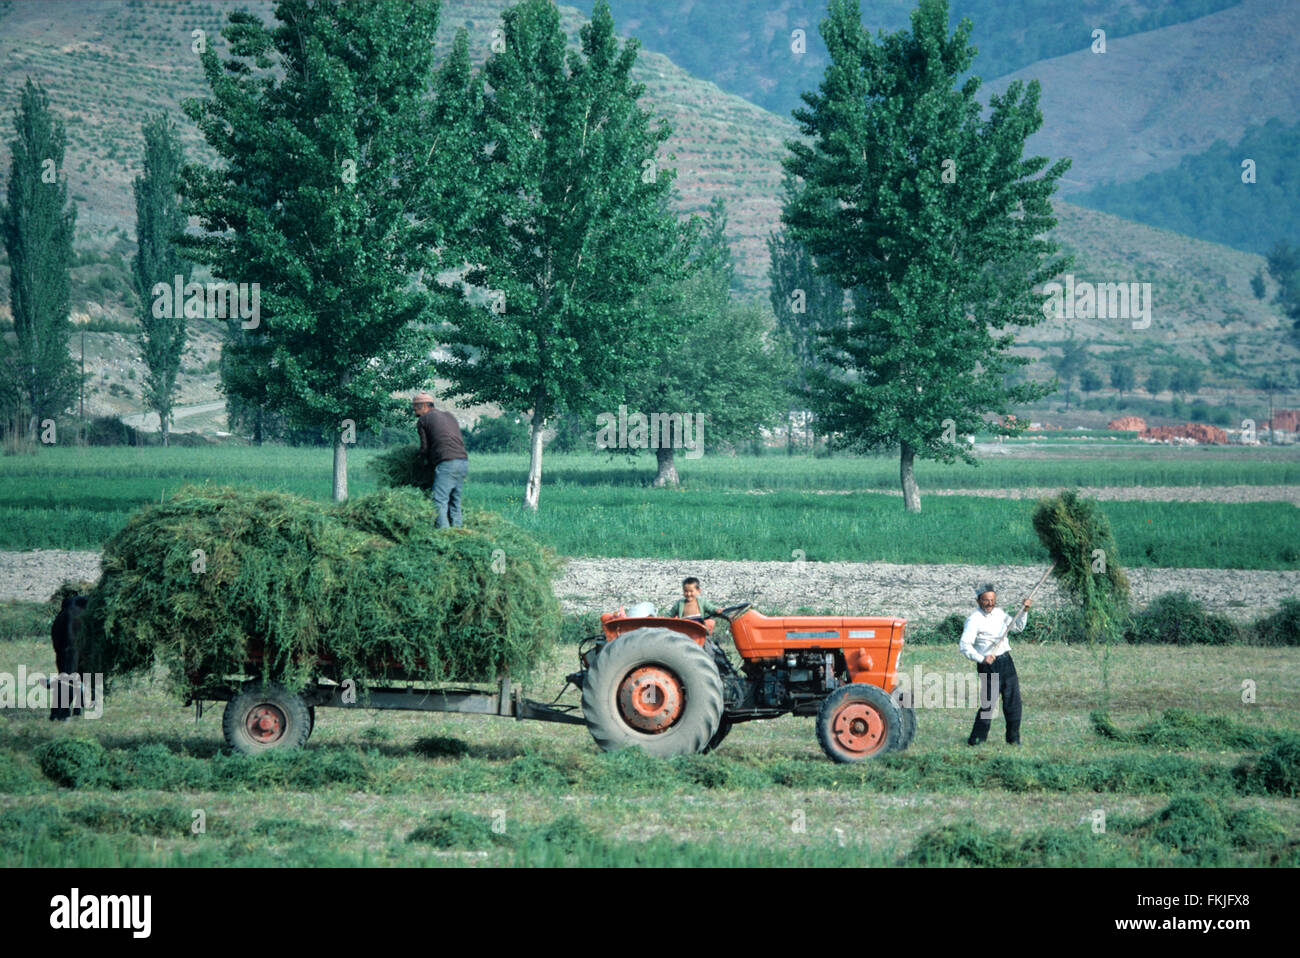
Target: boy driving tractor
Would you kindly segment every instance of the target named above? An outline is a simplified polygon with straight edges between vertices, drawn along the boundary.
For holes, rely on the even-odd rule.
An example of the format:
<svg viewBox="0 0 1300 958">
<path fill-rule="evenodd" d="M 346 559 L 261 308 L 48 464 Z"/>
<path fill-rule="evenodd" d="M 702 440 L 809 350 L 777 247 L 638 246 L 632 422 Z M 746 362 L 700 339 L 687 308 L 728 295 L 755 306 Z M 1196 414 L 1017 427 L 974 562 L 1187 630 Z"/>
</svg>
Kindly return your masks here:
<svg viewBox="0 0 1300 958">
<path fill-rule="evenodd" d="M 687 577 L 682 582 L 683 598 L 675 602 L 665 614 L 670 617 L 687 618 L 702 621 L 707 630 L 711 633 L 715 623 L 712 617 L 720 611 L 721 607 L 701 598 L 700 581 L 694 577 Z"/>
</svg>

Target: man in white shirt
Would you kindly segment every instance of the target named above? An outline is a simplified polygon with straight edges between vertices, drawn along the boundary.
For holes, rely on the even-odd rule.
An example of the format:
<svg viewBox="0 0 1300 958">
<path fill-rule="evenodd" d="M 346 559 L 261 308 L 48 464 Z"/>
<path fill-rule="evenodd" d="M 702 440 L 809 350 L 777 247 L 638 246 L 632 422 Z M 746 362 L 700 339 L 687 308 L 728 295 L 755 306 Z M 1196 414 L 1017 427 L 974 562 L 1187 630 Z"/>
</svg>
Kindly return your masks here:
<svg viewBox="0 0 1300 958">
<path fill-rule="evenodd" d="M 1007 631 L 1021 632 L 1025 628 L 1030 600 L 1026 599 L 1020 612 L 1014 620 L 1002 609 L 997 608 L 995 588 L 990 582 L 976 587 L 979 609 L 967 619 L 960 642 L 960 649 L 963 655 L 977 663 L 981 700 L 981 707 L 978 712 L 967 744 L 978 745 L 984 742 L 989 733 L 994 706 L 1000 694 L 1006 727 L 1006 741 L 1010 744 L 1020 745 L 1019 731 L 1022 711 L 1018 679 L 1006 636 Z"/>
</svg>

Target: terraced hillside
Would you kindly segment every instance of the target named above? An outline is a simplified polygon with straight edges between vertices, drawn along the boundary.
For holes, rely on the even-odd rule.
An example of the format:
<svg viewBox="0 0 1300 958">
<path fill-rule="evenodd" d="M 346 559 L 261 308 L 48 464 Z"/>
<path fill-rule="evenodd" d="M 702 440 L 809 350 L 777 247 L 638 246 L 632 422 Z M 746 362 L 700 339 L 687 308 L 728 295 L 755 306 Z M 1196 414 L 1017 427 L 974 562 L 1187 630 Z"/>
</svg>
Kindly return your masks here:
<svg viewBox="0 0 1300 958">
<path fill-rule="evenodd" d="M 108 276 L 101 283 L 117 287 L 74 305 L 74 311 L 122 316 L 130 297 L 122 281 L 134 234 L 130 181 L 141 163 L 140 125 L 150 110 L 167 109 L 179 118 L 189 155 L 211 158 L 193 127 L 178 110 L 181 99 L 206 92 L 193 48 L 196 30 L 216 44 L 226 4 L 205 0 L 159 4 L 128 0 L 51 1 L 0 4 L 0 79 L 5 83 L 0 112 L 11 116 L 21 78 L 29 74 L 44 83 L 68 127 L 70 146 L 66 168 L 78 210 L 78 243 Z M 1075 320 L 1073 333 L 1090 341 L 1098 353 L 1124 355 L 1140 369 L 1188 357 L 1212 364 L 1208 381 L 1229 389 L 1249 384 L 1264 363 L 1294 363 L 1296 350 L 1284 342 L 1284 321 L 1276 308 L 1253 297 L 1248 284 L 1263 259 L 1060 202 L 1057 236 L 1077 256 L 1076 277 L 1096 282 L 1151 282 L 1153 309 L 1150 329 L 1136 330 L 1121 320 Z M 691 75 L 661 54 L 643 51 L 637 71 L 649 104 L 675 128 L 668 147 L 676 162 L 682 211 L 700 211 L 717 195 L 727 201 L 739 278 L 751 293 L 765 297 L 767 260 L 765 238 L 779 224 L 778 189 L 784 140 L 796 134 L 793 122 Z M 1082 70 L 1086 52 L 1036 64 L 1021 73 L 1042 76 L 1047 129 L 1039 138 L 1053 156 L 1069 151 L 1078 170 L 1101 170 L 1099 157 L 1125 156 L 1133 139 L 1105 140 L 1106 118 L 1086 118 L 1086 85 L 1071 75 L 1070 63 Z M 1124 76 L 1099 78 L 1174 93 L 1168 85 L 1152 82 L 1128 52 L 1150 49 L 1150 57 L 1169 57 L 1152 38 L 1173 42 L 1183 35 L 1208 43 L 1208 21 L 1219 23 L 1219 38 L 1229 35 L 1238 17 L 1254 16 L 1247 34 L 1258 50 L 1281 50 L 1265 33 L 1286 34 L 1269 4 L 1249 1 L 1208 17 L 1114 42 L 1103 61 Z M 1275 87 L 1279 77 L 1300 68 L 1300 58 L 1268 54 L 1254 73 L 1236 77 L 1229 62 L 1208 72 L 1224 81 L 1212 111 L 1243 97 L 1263 111 L 1293 107 L 1266 103 L 1251 92 Z M 449 41 L 455 29 L 468 29 L 475 58 L 484 59 L 507 0 L 454 0 L 445 4 L 441 34 Z M 1023 347 L 1039 355 L 1054 348 L 1070 331 L 1062 320 L 1023 332 Z M 1169 129 L 1154 91 L 1128 114 L 1124 134 L 1145 115 L 1154 129 Z M 563 8 L 566 28 L 575 40 L 583 18 L 576 10 Z M 273 3 L 259 0 L 245 6 L 269 18 Z M 8 168 L 8 136 L 0 138 L 0 171 Z M 0 264 L 0 290 L 8 288 Z"/>
</svg>

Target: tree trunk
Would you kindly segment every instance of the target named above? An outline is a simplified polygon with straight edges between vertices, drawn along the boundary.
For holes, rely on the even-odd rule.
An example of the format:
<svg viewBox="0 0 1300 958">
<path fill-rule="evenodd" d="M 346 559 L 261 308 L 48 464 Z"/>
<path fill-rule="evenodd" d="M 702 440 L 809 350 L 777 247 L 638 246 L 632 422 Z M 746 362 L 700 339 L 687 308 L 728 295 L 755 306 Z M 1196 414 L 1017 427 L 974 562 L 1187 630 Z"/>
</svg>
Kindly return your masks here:
<svg viewBox="0 0 1300 958">
<path fill-rule="evenodd" d="M 921 508 L 918 488 L 914 475 L 914 451 L 910 445 L 902 442 L 900 453 L 900 476 L 906 511 L 912 512 L 920 512 Z"/>
<path fill-rule="evenodd" d="M 334 446 L 333 473 L 333 501 L 337 503 L 345 502 L 348 497 L 347 482 L 346 445 L 342 440 L 341 433 L 336 439 Z"/>
<path fill-rule="evenodd" d="M 256 445 L 261 446 L 263 443 L 263 411 L 261 406 L 259 406 L 254 421 L 254 440 Z"/>
<path fill-rule="evenodd" d="M 787 456 L 793 456 L 794 452 L 794 410 L 789 410 L 787 420 Z"/>
<path fill-rule="evenodd" d="M 160 409 L 159 413 L 160 417 L 161 443 L 163 447 L 169 447 L 169 416 L 164 414 Z"/>
<path fill-rule="evenodd" d="M 670 447 L 660 447 L 656 452 L 658 467 L 658 472 L 653 485 L 657 487 L 671 486 L 676 488 L 679 484 L 679 478 L 675 466 L 674 449 Z"/>
<path fill-rule="evenodd" d="M 545 426 L 545 419 L 534 415 L 531 429 L 530 444 L 530 462 L 524 504 L 526 508 L 537 511 L 539 502 L 541 480 L 543 445 L 543 433 Z"/>
</svg>

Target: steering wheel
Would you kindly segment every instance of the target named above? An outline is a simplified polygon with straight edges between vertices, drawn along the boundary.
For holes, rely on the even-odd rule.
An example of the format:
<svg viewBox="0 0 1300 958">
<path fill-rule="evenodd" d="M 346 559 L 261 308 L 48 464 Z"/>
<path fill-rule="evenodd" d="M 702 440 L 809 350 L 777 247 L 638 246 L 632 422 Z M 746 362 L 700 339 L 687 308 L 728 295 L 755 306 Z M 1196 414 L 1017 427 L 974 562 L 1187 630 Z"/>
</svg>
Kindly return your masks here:
<svg viewBox="0 0 1300 958">
<path fill-rule="evenodd" d="M 751 603 L 746 602 L 724 608 L 718 611 L 717 614 L 725 618 L 730 622 L 738 615 L 751 607 Z"/>
</svg>

